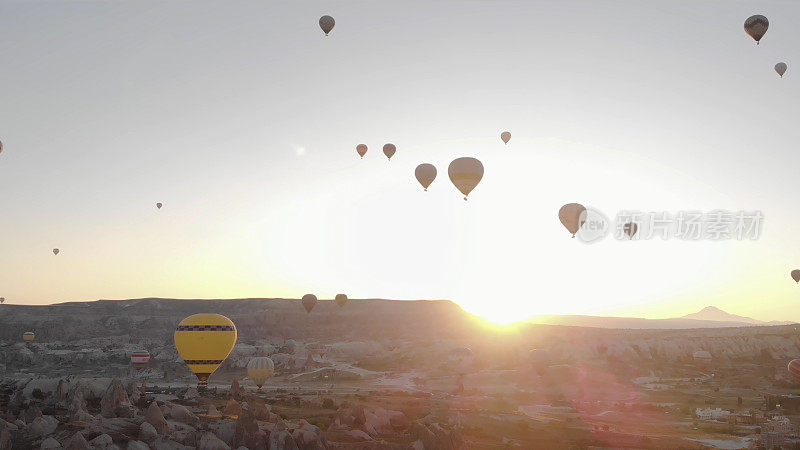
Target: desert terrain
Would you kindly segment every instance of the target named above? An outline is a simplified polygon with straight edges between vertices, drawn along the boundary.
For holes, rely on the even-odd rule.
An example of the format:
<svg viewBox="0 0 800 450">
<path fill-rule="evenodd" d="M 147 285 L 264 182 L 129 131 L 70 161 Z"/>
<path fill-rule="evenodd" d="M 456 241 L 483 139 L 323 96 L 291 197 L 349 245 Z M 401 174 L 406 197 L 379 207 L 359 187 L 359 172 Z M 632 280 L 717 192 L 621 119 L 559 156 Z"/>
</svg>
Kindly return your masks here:
<svg viewBox="0 0 800 450">
<path fill-rule="evenodd" d="M 0 448 L 245 448 L 294 449 L 352 448 L 363 449 L 559 448 L 617 447 L 638 448 L 757 448 L 763 445 L 792 447 L 800 417 L 790 395 L 797 391 L 784 366 L 799 353 L 800 340 L 795 325 L 670 330 L 610 329 L 532 324 L 492 325 L 469 314 L 450 301 L 350 300 L 344 308 L 324 300 L 308 315 L 296 300 L 272 299 L 202 300 L 141 299 L 32 306 L 2 305 L 0 317 Z M 217 312 L 233 319 L 239 334 L 235 349 L 209 381 L 209 391 L 197 392 L 195 378 L 178 355 L 171 338 L 177 322 L 197 312 Z M 254 356 L 270 356 L 277 371 L 260 392 L 246 376 L 246 363 Z M 137 373 L 130 365 L 131 352 L 147 349 L 153 357 L 145 369 Z M 545 365 L 530 359 L 531 349 L 545 349 L 550 358 Z M 35 331 L 36 341 L 24 344 L 20 337 L 24 331 Z M 710 360 L 693 357 L 700 350 L 711 354 Z M 469 358 L 459 356 L 466 347 L 472 352 Z"/>
</svg>

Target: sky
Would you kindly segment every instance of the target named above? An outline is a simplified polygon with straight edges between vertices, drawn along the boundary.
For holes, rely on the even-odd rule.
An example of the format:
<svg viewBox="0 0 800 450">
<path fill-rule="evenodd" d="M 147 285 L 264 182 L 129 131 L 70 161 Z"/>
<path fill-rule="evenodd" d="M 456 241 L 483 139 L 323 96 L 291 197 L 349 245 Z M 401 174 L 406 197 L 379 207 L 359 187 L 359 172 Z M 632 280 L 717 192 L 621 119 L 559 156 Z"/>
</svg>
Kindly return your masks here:
<svg viewBox="0 0 800 450">
<path fill-rule="evenodd" d="M 540 314 L 582 314 L 664 318 L 687 314 L 709 305 L 764 320 L 800 320 L 800 288 L 788 275 L 800 265 L 796 168 L 800 163 L 797 103 L 800 93 L 793 65 L 800 49 L 800 3 L 793 1 L 449 1 L 387 2 L 2 0 L 0 6 L 0 212 L 0 295 L 17 304 L 151 297 L 200 298 L 275 297 L 298 298 L 308 292 L 327 299 L 342 291 L 352 298 L 451 299 L 473 313 L 504 323 Z M 557 219 L 560 206 L 575 201 L 613 218 L 618 211 L 761 211 L 764 217 L 758 240 L 693 241 L 652 239 L 623 242 L 610 237 L 589 245 L 572 238 Z M 486 174 L 466 202 L 446 177 L 448 162 L 465 155 L 482 160 Z M 753 14 L 767 15 L 771 26 L 759 46 L 743 31 L 744 19 Z M 423 162 L 436 165 L 439 176 L 425 193 L 414 178 L 414 167 Z M 326 13 L 337 20 L 332 34 L 325 38 L 317 22 Z M 398 147 L 390 162 L 380 148 L 389 141 Z M 790 67 L 782 79 L 772 69 L 781 60 Z M 354 150 L 361 142 L 370 147 L 363 161 Z M 504 129 L 513 134 L 507 146 L 498 137 Z"/>
</svg>

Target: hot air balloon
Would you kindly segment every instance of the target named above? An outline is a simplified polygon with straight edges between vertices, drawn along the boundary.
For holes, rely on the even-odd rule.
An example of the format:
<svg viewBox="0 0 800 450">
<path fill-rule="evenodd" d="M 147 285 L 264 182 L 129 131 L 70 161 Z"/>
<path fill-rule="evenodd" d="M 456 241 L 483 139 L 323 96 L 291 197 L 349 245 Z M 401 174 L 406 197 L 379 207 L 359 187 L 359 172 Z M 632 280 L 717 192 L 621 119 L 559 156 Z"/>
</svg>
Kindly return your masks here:
<svg viewBox="0 0 800 450">
<path fill-rule="evenodd" d="M 549 351 L 545 349 L 532 349 L 529 353 L 529 359 L 532 367 L 540 376 L 544 374 L 548 366 L 550 366 L 551 362 Z"/>
<path fill-rule="evenodd" d="M 791 276 L 796 282 L 800 282 L 800 270 L 796 269 L 791 271 Z"/>
<path fill-rule="evenodd" d="M 198 389 L 205 389 L 209 378 L 229 355 L 237 340 L 237 331 L 233 322 L 228 318 L 218 314 L 202 313 L 189 316 L 180 322 L 174 333 L 175 346 L 180 356 L 198 379 Z"/>
<path fill-rule="evenodd" d="M 415 176 L 418 181 L 423 187 L 425 191 L 435 179 L 437 175 L 437 169 L 432 164 L 424 163 L 417 166 L 415 170 Z"/>
<path fill-rule="evenodd" d="M 140 350 L 132 353 L 130 358 L 132 367 L 136 370 L 140 371 L 146 367 L 149 363 L 151 355 L 148 351 L 144 350 Z"/>
<path fill-rule="evenodd" d="M 782 78 L 788 67 L 786 63 L 782 62 L 778 62 L 774 67 L 775 70 Z"/>
<path fill-rule="evenodd" d="M 0 297 L 0 304 L 3 304 L 5 302 L 5 298 L 4 297 Z"/>
<path fill-rule="evenodd" d="M 633 222 L 629 222 L 624 225 L 623 228 L 624 233 L 629 236 L 631 240 L 636 233 L 637 233 L 638 229 L 638 224 Z"/>
<path fill-rule="evenodd" d="M 698 350 L 693 353 L 693 359 L 696 363 L 702 367 L 707 367 L 712 360 L 712 356 L 709 351 L 702 350 Z"/>
<path fill-rule="evenodd" d="M 335 21 L 333 17 L 327 15 L 323 15 L 319 20 L 319 24 L 326 36 L 331 32 L 335 25 Z"/>
<path fill-rule="evenodd" d="M 3 149 L 3 145 L 1 140 L 0 142 L 0 153 L 2 153 Z"/>
<path fill-rule="evenodd" d="M 160 202 L 159 202 L 157 203 L 156 204 L 158 210 L 159 208 L 159 211 L 162 207 L 164 205 Z"/>
<path fill-rule="evenodd" d="M 343 307 L 347 302 L 348 301 L 348 297 L 344 294 L 337 294 L 335 297 L 335 301 L 339 307 Z"/>
<path fill-rule="evenodd" d="M 303 306 L 307 312 L 309 314 L 314 307 L 317 302 L 317 298 L 315 295 L 311 294 L 307 294 L 302 297 L 301 301 Z"/>
<path fill-rule="evenodd" d="M 33 342 L 35 338 L 35 333 L 33 332 L 24 332 L 22 336 L 23 341 L 26 342 Z"/>
<path fill-rule="evenodd" d="M 573 239 L 585 220 L 585 214 L 586 208 L 580 204 L 574 203 L 570 203 L 561 207 L 558 214 L 560 221 L 568 230 L 572 235 Z"/>
<path fill-rule="evenodd" d="M 766 32 L 769 26 L 769 21 L 765 16 L 761 15 L 753 15 L 746 20 L 744 24 L 744 29 L 748 35 L 749 35 L 759 44 L 762 38 Z"/>
<path fill-rule="evenodd" d="M 383 151 L 386 156 L 390 160 L 395 153 L 396 151 L 396 147 L 394 144 L 388 143 L 383 146 Z"/>
<path fill-rule="evenodd" d="M 360 144 L 356 146 L 356 150 L 362 159 L 366 153 L 367 153 L 368 149 L 367 145 L 365 144 Z"/>
<path fill-rule="evenodd" d="M 476 187 L 483 177 L 484 171 L 484 167 L 480 161 L 471 157 L 463 157 L 455 159 L 451 162 L 448 168 L 448 174 L 451 181 L 460 192 L 465 195 L 464 200 L 466 200 L 470 192 Z"/>
<path fill-rule="evenodd" d="M 259 392 L 267 379 L 271 377 L 274 373 L 274 362 L 268 357 L 254 357 L 247 363 L 247 376 L 257 385 Z"/>
<path fill-rule="evenodd" d="M 60 251 L 58 248 L 55 248 L 52 250 L 54 255 L 58 255 Z"/>
<path fill-rule="evenodd" d="M 794 359 L 788 363 L 787 368 L 794 381 L 800 383 L 800 360 Z"/>
<path fill-rule="evenodd" d="M 455 348 L 450 354 L 448 364 L 458 372 L 463 373 L 467 372 L 472 366 L 474 362 L 474 353 L 469 347 Z"/>
<path fill-rule="evenodd" d="M 502 141 L 506 144 L 510 141 L 511 137 L 511 133 L 507 131 L 503 131 L 500 136 Z"/>
</svg>

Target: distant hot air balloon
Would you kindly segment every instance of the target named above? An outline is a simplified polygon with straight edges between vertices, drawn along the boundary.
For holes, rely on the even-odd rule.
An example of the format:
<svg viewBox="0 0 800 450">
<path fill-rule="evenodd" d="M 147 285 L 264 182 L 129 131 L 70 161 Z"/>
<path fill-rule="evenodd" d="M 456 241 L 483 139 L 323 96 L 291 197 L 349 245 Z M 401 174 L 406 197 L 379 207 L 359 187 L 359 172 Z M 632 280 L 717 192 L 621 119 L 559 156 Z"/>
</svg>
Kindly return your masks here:
<svg viewBox="0 0 800 450">
<path fill-rule="evenodd" d="M 766 32 L 769 26 L 769 21 L 765 16 L 761 15 L 754 15 L 747 18 L 744 24 L 744 28 L 747 34 L 751 36 L 759 45 L 760 41 Z"/>
<path fill-rule="evenodd" d="M 26 342 L 33 342 L 35 338 L 35 333 L 33 332 L 24 332 L 22 336 L 23 341 Z"/>
<path fill-rule="evenodd" d="M 506 144 L 510 141 L 511 137 L 511 133 L 507 131 L 503 131 L 500 136 L 502 141 Z"/>
<path fill-rule="evenodd" d="M 156 204 L 158 210 L 159 208 L 159 211 L 162 207 L 164 205 L 160 202 L 159 202 L 157 203 Z"/>
<path fill-rule="evenodd" d="M 794 359 L 788 363 L 787 368 L 794 381 L 800 383 L 800 360 Z"/>
<path fill-rule="evenodd" d="M 132 367 L 136 370 L 140 371 L 146 367 L 149 363 L 151 355 L 148 351 L 144 350 L 140 350 L 132 353 L 130 358 Z"/>
<path fill-rule="evenodd" d="M 396 147 L 394 144 L 388 143 L 383 146 L 383 151 L 386 156 L 390 160 L 395 153 L 396 151 Z"/>
<path fill-rule="evenodd" d="M 551 363 L 551 358 L 548 350 L 544 349 L 532 349 L 529 353 L 529 359 L 532 367 L 540 376 L 544 374 L 547 368 Z"/>
<path fill-rule="evenodd" d="M 637 233 L 638 229 L 638 224 L 633 222 L 629 222 L 624 225 L 623 228 L 624 233 L 629 236 L 631 240 L 636 233 Z"/>
<path fill-rule="evenodd" d="M 472 368 L 474 361 L 474 353 L 469 347 L 455 348 L 450 354 L 448 364 L 460 373 L 464 373 L 468 371 Z"/>
<path fill-rule="evenodd" d="M 207 387 L 207 382 L 209 378 L 229 355 L 237 340 L 237 331 L 233 322 L 228 318 L 218 314 L 202 313 L 187 317 L 180 322 L 174 333 L 175 346 L 180 356 L 199 380 L 198 388 L 203 389 Z"/>
<path fill-rule="evenodd" d="M 317 302 L 317 298 L 315 295 L 311 294 L 307 294 L 302 297 L 301 301 L 303 306 L 307 312 L 308 313 L 310 313 L 312 309 L 313 309 Z"/>
<path fill-rule="evenodd" d="M 343 294 L 337 294 L 335 297 L 335 301 L 339 307 L 342 307 L 347 303 L 348 299 L 347 295 Z"/>
<path fill-rule="evenodd" d="M 360 144 L 356 146 L 356 150 L 362 159 L 366 153 L 367 153 L 368 149 L 367 145 L 365 144 Z"/>
<path fill-rule="evenodd" d="M 712 356 L 709 351 L 702 350 L 698 350 L 693 353 L 693 359 L 698 362 L 705 363 L 706 363 L 712 360 Z"/>
<path fill-rule="evenodd" d="M 573 238 L 583 224 L 586 208 L 580 204 L 574 203 L 570 203 L 561 207 L 558 214 L 559 219 L 572 235 Z"/>
<path fill-rule="evenodd" d="M 326 36 L 331 32 L 335 25 L 335 21 L 333 17 L 327 15 L 323 15 L 319 20 L 319 24 Z"/>
<path fill-rule="evenodd" d="M 5 302 L 5 298 L 4 297 L 0 297 L 0 304 L 3 304 Z"/>
<path fill-rule="evenodd" d="M 61 251 L 57 248 L 54 248 L 53 251 L 54 255 L 58 255 L 60 252 Z"/>
<path fill-rule="evenodd" d="M 782 62 L 780 62 L 776 64 L 774 68 L 777 73 L 778 73 L 782 78 L 788 67 L 786 63 Z"/>
<path fill-rule="evenodd" d="M 796 282 L 800 282 L 800 270 L 796 269 L 791 271 L 791 276 Z"/>
<path fill-rule="evenodd" d="M 254 357 L 247 363 L 247 375 L 257 386 L 259 391 L 267 379 L 271 377 L 274 373 L 274 362 L 268 357 Z"/>
<path fill-rule="evenodd" d="M 3 149 L 3 145 L 1 140 L 0 142 L 0 153 L 2 153 Z"/>
<path fill-rule="evenodd" d="M 470 157 L 462 157 L 456 159 L 451 162 L 448 168 L 448 174 L 451 181 L 455 186 L 464 196 L 465 201 L 470 192 L 478 185 L 482 178 L 484 173 L 484 168 L 481 162 L 477 159 Z"/>
<path fill-rule="evenodd" d="M 432 164 L 424 163 L 417 166 L 415 170 L 415 176 L 419 183 L 421 184 L 425 191 L 435 179 L 437 175 L 437 169 Z"/>
</svg>

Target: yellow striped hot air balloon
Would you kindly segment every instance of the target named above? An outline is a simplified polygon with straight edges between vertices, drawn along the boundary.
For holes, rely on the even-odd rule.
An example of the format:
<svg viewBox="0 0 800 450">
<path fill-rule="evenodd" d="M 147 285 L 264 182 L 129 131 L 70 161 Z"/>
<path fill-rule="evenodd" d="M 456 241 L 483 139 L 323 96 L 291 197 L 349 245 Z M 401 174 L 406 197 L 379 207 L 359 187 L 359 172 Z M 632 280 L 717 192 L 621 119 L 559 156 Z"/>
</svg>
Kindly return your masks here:
<svg viewBox="0 0 800 450">
<path fill-rule="evenodd" d="M 35 338 L 35 333 L 33 332 L 24 332 L 22 336 L 23 341 L 26 342 L 33 342 Z"/>
<path fill-rule="evenodd" d="M 199 381 L 198 388 L 202 389 L 206 388 L 208 379 L 218 368 L 231 352 L 237 340 L 237 331 L 233 322 L 228 318 L 219 314 L 203 313 L 190 316 L 180 322 L 174 334 L 175 346 L 179 354 L 191 371 L 195 374 Z"/>
<path fill-rule="evenodd" d="M 268 357 L 255 357 L 250 360 L 247 365 L 247 372 L 248 376 L 257 386 L 259 391 L 261 388 L 267 379 L 271 377 L 274 373 L 274 362 Z"/>
</svg>

